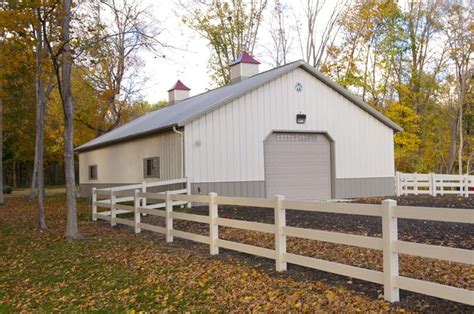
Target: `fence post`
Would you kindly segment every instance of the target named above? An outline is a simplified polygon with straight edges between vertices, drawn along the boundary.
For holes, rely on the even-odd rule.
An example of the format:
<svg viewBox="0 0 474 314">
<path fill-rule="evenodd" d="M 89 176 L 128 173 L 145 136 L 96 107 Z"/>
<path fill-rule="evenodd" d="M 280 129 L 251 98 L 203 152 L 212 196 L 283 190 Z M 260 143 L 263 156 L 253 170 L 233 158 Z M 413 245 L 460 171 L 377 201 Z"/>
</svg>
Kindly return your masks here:
<svg viewBox="0 0 474 314">
<path fill-rule="evenodd" d="M 138 196 L 139 190 L 137 189 L 135 189 L 134 194 L 134 221 L 135 233 L 137 233 L 137 234 L 141 232 L 141 228 L 139 227 L 141 222 L 141 216 L 139 210 L 140 201 Z"/>
<path fill-rule="evenodd" d="M 399 302 L 399 289 L 394 287 L 394 276 L 399 276 L 398 257 L 398 253 L 394 252 L 394 241 L 397 241 L 398 235 L 397 219 L 394 215 L 394 211 L 397 204 L 398 203 L 394 200 L 389 199 L 382 201 L 382 225 L 383 247 L 383 263 L 384 285 L 384 299 L 390 302 Z"/>
<path fill-rule="evenodd" d="M 172 229 L 173 231 L 173 219 L 171 215 L 172 214 L 173 206 L 171 198 L 171 194 L 170 191 L 166 191 L 165 194 L 166 215 L 166 222 L 165 220 L 166 226 L 166 243 L 173 242 Z"/>
<path fill-rule="evenodd" d="M 209 203 L 209 215 L 210 221 L 209 220 L 210 249 L 210 253 L 211 255 L 215 255 L 219 254 L 219 248 L 217 244 L 218 236 L 218 226 L 217 222 L 218 214 L 218 206 L 215 199 L 217 197 L 217 193 L 212 192 L 208 194 L 210 198 Z"/>
<path fill-rule="evenodd" d="M 275 206 L 274 210 L 275 226 L 275 240 L 276 262 L 276 271 L 283 271 L 287 270 L 287 262 L 283 261 L 283 256 L 286 252 L 286 235 L 283 234 L 283 229 L 286 225 L 286 215 L 285 210 L 282 205 L 282 201 L 286 198 L 282 195 L 275 195 Z"/>
<path fill-rule="evenodd" d="M 142 187 L 141 189 L 142 193 L 146 193 L 147 192 L 147 188 L 146 181 L 143 181 L 142 183 Z M 147 200 L 146 198 L 142 198 L 141 201 L 142 205 L 141 206 L 146 208 L 147 206 Z"/>
<path fill-rule="evenodd" d="M 92 219 L 93 221 L 97 221 L 97 203 L 96 205 L 97 199 L 96 189 L 94 186 L 92 189 Z"/>
<path fill-rule="evenodd" d="M 190 179 L 188 176 L 186 179 L 186 188 L 187 192 L 186 193 L 187 195 L 191 195 L 191 184 Z M 187 208 L 191 208 L 192 206 L 192 202 L 188 202 L 187 204 Z"/>
<path fill-rule="evenodd" d="M 403 188 L 405 192 L 404 191 L 405 196 L 408 195 L 408 186 L 407 182 L 408 182 L 406 175 L 402 180 L 403 184 L 402 190 Z"/>
<path fill-rule="evenodd" d="M 401 188 L 400 173 L 401 172 L 397 171 L 396 170 L 395 183 L 396 196 L 400 196 L 401 194 Z"/>
<path fill-rule="evenodd" d="M 116 200 L 116 195 L 115 197 L 114 192 L 111 188 L 110 195 L 110 204 L 111 222 L 111 226 L 116 226 L 116 210 L 115 206 Z"/>
<path fill-rule="evenodd" d="M 439 194 L 444 195 L 444 180 L 442 176 L 440 176 L 439 183 L 440 183 L 439 186 Z"/>
<path fill-rule="evenodd" d="M 436 179 L 434 173 L 430 173 L 429 179 L 430 181 L 430 186 L 431 194 L 432 196 L 436 196 L 437 192 L 436 191 Z"/>
<path fill-rule="evenodd" d="M 464 194 L 465 197 L 469 197 L 469 184 L 468 175 L 465 175 L 463 179 L 463 189 L 461 189 L 461 197 Z"/>
<path fill-rule="evenodd" d="M 417 175 L 416 171 L 413 175 L 413 186 L 415 195 L 418 195 L 418 184 L 417 179 Z"/>
<path fill-rule="evenodd" d="M 400 188 L 400 195 L 407 195 L 408 192 L 407 191 L 406 176 L 402 175 L 404 174 L 403 172 L 399 172 Z"/>
</svg>

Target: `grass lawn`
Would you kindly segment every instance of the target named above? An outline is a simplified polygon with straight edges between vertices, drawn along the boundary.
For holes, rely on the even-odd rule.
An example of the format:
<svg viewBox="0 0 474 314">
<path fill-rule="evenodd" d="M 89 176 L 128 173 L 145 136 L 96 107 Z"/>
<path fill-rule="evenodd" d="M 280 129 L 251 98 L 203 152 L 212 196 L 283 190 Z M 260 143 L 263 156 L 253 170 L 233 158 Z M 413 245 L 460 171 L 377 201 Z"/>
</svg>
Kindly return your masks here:
<svg viewBox="0 0 474 314">
<path fill-rule="evenodd" d="M 89 311 L 119 312 L 134 311 L 225 311 L 229 310 L 278 311 L 383 311 L 405 311 L 403 303 L 391 305 L 379 297 L 364 295 L 347 286 L 277 274 L 262 269 L 236 255 L 212 257 L 201 250 L 193 250 L 190 245 L 166 244 L 163 236 L 135 235 L 130 227 L 111 228 L 104 223 L 90 222 L 89 206 L 85 200 L 78 200 L 80 230 L 88 239 L 68 243 L 64 238 L 66 212 L 64 195 L 47 196 L 47 222 L 50 229 L 43 231 L 36 228 L 36 203 L 28 203 L 25 197 L 10 197 L 0 209 L 0 312 L 61 311 L 66 312 Z M 458 310 L 466 310 L 462 305 Z"/>
</svg>

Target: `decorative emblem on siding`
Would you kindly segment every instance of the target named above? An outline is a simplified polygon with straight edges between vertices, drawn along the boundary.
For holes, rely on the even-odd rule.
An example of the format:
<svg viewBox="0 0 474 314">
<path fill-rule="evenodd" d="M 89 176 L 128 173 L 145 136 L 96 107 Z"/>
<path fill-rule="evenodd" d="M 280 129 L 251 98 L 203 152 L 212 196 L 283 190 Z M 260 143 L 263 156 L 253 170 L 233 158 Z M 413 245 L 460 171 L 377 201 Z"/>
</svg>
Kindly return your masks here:
<svg viewBox="0 0 474 314">
<path fill-rule="evenodd" d="M 301 92 L 303 89 L 303 85 L 299 82 L 298 81 L 295 85 L 295 89 L 297 92 Z"/>
</svg>

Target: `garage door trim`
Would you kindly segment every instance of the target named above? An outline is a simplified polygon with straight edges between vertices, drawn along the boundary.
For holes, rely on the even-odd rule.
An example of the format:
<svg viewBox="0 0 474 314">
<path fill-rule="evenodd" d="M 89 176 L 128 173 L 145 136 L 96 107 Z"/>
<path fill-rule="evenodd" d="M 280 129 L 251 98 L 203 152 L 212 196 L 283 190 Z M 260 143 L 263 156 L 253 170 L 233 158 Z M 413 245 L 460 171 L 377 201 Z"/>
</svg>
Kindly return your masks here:
<svg viewBox="0 0 474 314">
<path fill-rule="evenodd" d="M 280 133 L 292 133 L 313 134 L 317 134 L 325 136 L 329 142 L 330 146 L 330 162 L 331 192 L 331 198 L 335 198 L 336 193 L 335 188 L 335 184 L 336 180 L 335 175 L 336 171 L 335 166 L 335 142 L 328 132 L 324 131 L 316 131 L 294 130 L 285 130 L 277 129 L 279 130 L 274 130 L 269 133 L 264 139 L 262 143 L 264 148 L 263 152 L 264 166 L 264 178 L 265 182 L 264 187 L 264 193 L 267 198 L 272 196 L 267 195 L 267 174 L 265 170 L 266 165 L 265 154 L 265 143 L 273 134 Z"/>
</svg>

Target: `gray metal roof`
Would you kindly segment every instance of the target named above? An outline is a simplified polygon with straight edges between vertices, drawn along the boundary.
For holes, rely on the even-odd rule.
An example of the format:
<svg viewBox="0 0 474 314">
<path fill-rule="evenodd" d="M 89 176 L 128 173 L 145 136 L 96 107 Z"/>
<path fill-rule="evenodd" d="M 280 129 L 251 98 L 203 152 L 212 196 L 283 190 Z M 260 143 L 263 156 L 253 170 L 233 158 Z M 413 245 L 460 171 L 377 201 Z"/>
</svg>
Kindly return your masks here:
<svg viewBox="0 0 474 314">
<path fill-rule="evenodd" d="M 403 129 L 391 120 L 378 111 L 344 88 L 340 86 L 302 60 L 288 64 L 253 76 L 241 82 L 219 88 L 188 98 L 170 106 L 150 112 L 123 125 L 76 148 L 77 151 L 83 151 L 139 137 L 169 129 L 175 126 L 180 127 L 233 100 L 299 67 L 305 70 L 327 85 L 335 90 L 355 104 L 378 119 L 382 122 L 396 131 L 402 131 Z"/>
</svg>

